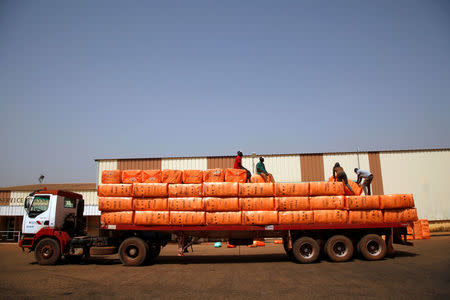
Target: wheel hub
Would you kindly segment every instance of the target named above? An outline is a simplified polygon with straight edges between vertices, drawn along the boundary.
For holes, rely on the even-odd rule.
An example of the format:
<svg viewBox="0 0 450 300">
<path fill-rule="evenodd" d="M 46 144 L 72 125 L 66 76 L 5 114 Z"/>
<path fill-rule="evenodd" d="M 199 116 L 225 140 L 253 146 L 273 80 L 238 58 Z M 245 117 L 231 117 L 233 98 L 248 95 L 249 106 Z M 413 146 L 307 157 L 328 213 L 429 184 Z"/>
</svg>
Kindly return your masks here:
<svg viewBox="0 0 450 300">
<path fill-rule="evenodd" d="M 333 250 L 336 255 L 340 257 L 345 256 L 347 253 L 347 249 L 346 245 L 342 242 L 336 242 L 333 247 Z"/>
<path fill-rule="evenodd" d="M 138 256 L 139 252 L 139 250 L 133 245 L 128 247 L 126 252 L 128 257 L 135 258 Z"/>
<path fill-rule="evenodd" d="M 381 251 L 380 244 L 379 246 L 378 242 L 372 240 L 367 243 L 367 249 L 370 254 L 375 256 L 379 254 Z"/>
<path fill-rule="evenodd" d="M 41 253 L 43 258 L 48 259 L 52 256 L 54 252 L 53 247 L 49 246 L 51 245 L 47 245 L 42 248 Z"/>
<path fill-rule="evenodd" d="M 312 245 L 305 243 L 300 246 L 300 253 L 303 257 L 308 258 L 310 258 L 313 254 L 313 249 Z"/>
</svg>

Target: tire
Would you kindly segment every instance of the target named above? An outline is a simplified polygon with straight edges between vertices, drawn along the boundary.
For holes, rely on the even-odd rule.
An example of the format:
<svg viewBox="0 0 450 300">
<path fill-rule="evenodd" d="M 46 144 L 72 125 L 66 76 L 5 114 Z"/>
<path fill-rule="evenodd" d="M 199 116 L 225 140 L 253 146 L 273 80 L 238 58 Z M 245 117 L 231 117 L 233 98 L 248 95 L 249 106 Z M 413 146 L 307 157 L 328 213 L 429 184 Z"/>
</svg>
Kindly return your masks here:
<svg viewBox="0 0 450 300">
<path fill-rule="evenodd" d="M 44 238 L 38 243 L 35 249 L 35 257 L 37 261 L 40 265 L 55 265 L 61 258 L 61 253 L 59 244 L 56 240 L 49 238 Z"/>
<path fill-rule="evenodd" d="M 354 252 L 354 248 L 353 243 L 350 239 L 345 236 L 341 235 L 335 235 L 328 239 L 326 243 L 325 251 L 330 259 L 335 262 L 342 262 L 347 261 L 352 258 Z"/>
<path fill-rule="evenodd" d="M 361 238 L 358 244 L 358 250 L 363 257 L 369 261 L 380 260 L 384 258 L 386 254 L 387 248 L 384 240 L 379 235 L 375 234 L 368 234 Z"/>
<path fill-rule="evenodd" d="M 130 237 L 122 242 L 119 248 L 119 257 L 122 263 L 127 266 L 140 266 L 145 262 L 148 257 L 149 248 L 147 243 L 141 239 L 137 237 Z"/>
<path fill-rule="evenodd" d="M 306 264 L 307 263 L 311 263 L 317 260 L 319 256 L 320 252 L 320 248 L 317 242 L 313 238 L 307 237 L 301 237 L 294 242 L 292 251 L 294 257 L 297 262 Z"/>
<path fill-rule="evenodd" d="M 90 255 L 96 256 L 94 255 L 109 255 L 117 253 L 117 247 L 115 246 L 107 246 L 105 247 L 91 247 L 89 250 Z"/>
</svg>

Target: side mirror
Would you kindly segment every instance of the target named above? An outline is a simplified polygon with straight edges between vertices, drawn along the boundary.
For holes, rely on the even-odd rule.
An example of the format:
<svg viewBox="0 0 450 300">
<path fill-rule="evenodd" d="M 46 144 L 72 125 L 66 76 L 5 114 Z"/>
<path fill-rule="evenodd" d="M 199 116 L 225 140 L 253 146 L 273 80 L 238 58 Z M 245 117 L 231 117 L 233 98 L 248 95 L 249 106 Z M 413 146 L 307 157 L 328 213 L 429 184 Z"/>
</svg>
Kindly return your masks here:
<svg viewBox="0 0 450 300">
<path fill-rule="evenodd" d="M 26 197 L 24 201 L 24 208 L 27 213 L 29 212 L 30 207 L 31 203 L 31 199 L 30 197 Z"/>
</svg>

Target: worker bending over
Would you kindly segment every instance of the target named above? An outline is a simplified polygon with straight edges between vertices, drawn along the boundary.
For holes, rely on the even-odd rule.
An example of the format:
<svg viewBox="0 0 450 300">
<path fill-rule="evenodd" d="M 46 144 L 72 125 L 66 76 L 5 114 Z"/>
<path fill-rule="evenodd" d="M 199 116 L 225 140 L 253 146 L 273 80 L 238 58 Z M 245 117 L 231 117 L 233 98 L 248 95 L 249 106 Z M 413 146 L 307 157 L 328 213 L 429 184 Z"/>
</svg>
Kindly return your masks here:
<svg viewBox="0 0 450 300">
<path fill-rule="evenodd" d="M 355 168 L 354 171 L 356 173 L 358 177 L 356 183 L 358 184 L 362 183 L 361 182 L 363 178 L 364 180 L 361 185 L 365 195 L 371 195 L 371 190 L 370 185 L 373 178 L 373 174 L 371 172 Z"/>
<path fill-rule="evenodd" d="M 258 159 L 261 160 L 257 163 L 256 167 L 256 171 L 258 175 L 262 176 L 265 182 L 275 182 L 273 177 L 272 174 L 268 173 L 266 170 L 264 163 L 264 159 L 265 158 L 261 157 Z"/>
<path fill-rule="evenodd" d="M 251 175 L 250 171 L 243 167 L 242 165 L 242 161 L 243 153 L 240 151 L 237 152 L 237 157 L 236 157 L 234 165 L 234 169 L 242 169 L 246 170 L 247 174 L 247 177 L 246 182 L 250 182 Z"/>
<path fill-rule="evenodd" d="M 351 192 L 354 194 L 355 194 L 354 192 L 348 183 L 347 175 L 346 174 L 343 169 L 338 162 L 336 162 L 333 169 L 333 175 L 334 179 L 341 182 L 343 181 Z"/>
</svg>

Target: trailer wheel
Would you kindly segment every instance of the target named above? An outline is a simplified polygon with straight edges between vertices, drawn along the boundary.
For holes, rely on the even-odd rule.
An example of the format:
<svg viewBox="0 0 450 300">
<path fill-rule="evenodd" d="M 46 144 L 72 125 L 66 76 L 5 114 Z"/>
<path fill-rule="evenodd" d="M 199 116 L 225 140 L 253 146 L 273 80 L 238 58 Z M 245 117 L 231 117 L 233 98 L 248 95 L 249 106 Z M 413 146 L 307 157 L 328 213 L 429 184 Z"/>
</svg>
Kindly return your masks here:
<svg viewBox="0 0 450 300">
<path fill-rule="evenodd" d="M 294 242 L 292 250 L 293 255 L 296 260 L 301 263 L 311 263 L 317 260 L 319 256 L 320 248 L 317 242 L 313 238 L 307 237 L 301 237 Z"/>
<path fill-rule="evenodd" d="M 360 239 L 358 245 L 358 249 L 364 258 L 371 261 L 383 259 L 386 254 L 387 247 L 385 241 L 379 235 L 375 234 L 369 234 Z"/>
<path fill-rule="evenodd" d="M 49 238 L 44 238 L 38 243 L 35 249 L 35 257 L 37 261 L 40 265 L 53 265 L 57 263 L 60 259 L 61 257 L 60 247 L 57 241 L 53 239 Z"/>
<path fill-rule="evenodd" d="M 137 237 L 130 237 L 123 241 L 120 246 L 118 251 L 120 259 L 123 265 L 130 266 L 137 266 L 142 265 L 145 261 L 148 255 L 148 245 L 141 239 Z"/>
<path fill-rule="evenodd" d="M 343 262 L 349 260 L 353 255 L 354 250 L 353 243 L 350 239 L 345 236 L 341 235 L 335 235 L 328 239 L 326 243 L 325 250 L 328 256 L 332 261 L 337 262 Z"/>
</svg>

